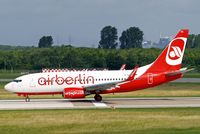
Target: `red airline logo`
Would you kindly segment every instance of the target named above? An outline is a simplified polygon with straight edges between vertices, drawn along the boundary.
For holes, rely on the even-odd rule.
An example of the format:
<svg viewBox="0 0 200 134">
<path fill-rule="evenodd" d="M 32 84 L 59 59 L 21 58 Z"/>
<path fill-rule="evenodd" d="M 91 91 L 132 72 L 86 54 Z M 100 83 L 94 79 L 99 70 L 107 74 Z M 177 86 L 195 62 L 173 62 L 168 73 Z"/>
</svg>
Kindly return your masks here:
<svg viewBox="0 0 200 134">
<path fill-rule="evenodd" d="M 166 62 L 170 65 L 176 65 L 181 64 L 183 56 L 183 52 L 184 48 L 185 45 L 184 45 L 186 42 L 186 38 L 177 38 L 173 40 L 169 45 L 168 51 L 166 57 Z"/>
<path fill-rule="evenodd" d="M 42 77 L 38 78 L 38 84 L 42 86 L 51 85 L 57 84 L 58 85 L 64 85 L 62 84 L 70 85 L 75 84 L 73 85 L 80 84 L 94 84 L 94 77 L 92 76 L 87 76 L 84 74 L 78 74 L 78 75 L 74 77 L 68 76 L 64 77 L 58 76 L 56 73 L 56 75 L 52 77 L 48 75 L 47 77 Z"/>
<path fill-rule="evenodd" d="M 174 40 L 171 44 L 169 54 L 169 58 L 173 60 L 177 60 L 178 59 L 182 56 L 183 52 L 182 52 L 184 44 L 184 41 L 180 39 L 176 39 L 178 40 Z"/>
</svg>

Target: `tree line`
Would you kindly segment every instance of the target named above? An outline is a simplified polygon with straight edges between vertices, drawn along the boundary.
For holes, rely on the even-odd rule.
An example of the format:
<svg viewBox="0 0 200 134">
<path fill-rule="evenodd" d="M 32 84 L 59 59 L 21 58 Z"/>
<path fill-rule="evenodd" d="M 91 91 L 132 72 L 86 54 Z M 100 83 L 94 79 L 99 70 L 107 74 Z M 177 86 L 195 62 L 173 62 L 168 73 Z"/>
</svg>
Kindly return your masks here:
<svg viewBox="0 0 200 134">
<path fill-rule="evenodd" d="M 188 36 L 187 44 L 187 48 L 200 48 L 200 34 L 194 35 L 196 34 L 192 34 Z"/>
<path fill-rule="evenodd" d="M 137 27 L 131 27 L 123 31 L 119 39 L 120 45 L 119 47 L 122 49 L 131 48 L 142 48 L 143 35 L 143 31 L 142 31 Z M 99 43 L 98 48 L 109 49 L 114 49 L 118 47 L 118 41 L 117 43 L 118 38 L 118 35 L 117 28 L 112 26 L 106 26 L 101 30 L 100 35 L 100 39 Z M 39 48 L 43 48 L 50 47 L 53 45 L 53 40 L 52 36 L 44 36 L 40 38 L 38 45 Z"/>
<path fill-rule="evenodd" d="M 131 27 L 126 30 L 124 30 L 119 38 L 120 46 L 121 49 L 134 48 L 142 48 L 143 35 L 143 31 L 142 31 L 137 27 Z M 99 42 L 98 48 L 99 48 L 110 49 L 108 48 L 114 49 L 118 47 L 118 41 L 117 43 L 118 37 L 117 28 L 110 26 L 105 26 L 101 31 L 101 38 Z"/>
<path fill-rule="evenodd" d="M 86 68 L 90 69 L 95 68 L 120 69 L 122 64 L 127 64 L 127 69 L 133 69 L 136 65 L 142 66 L 150 63 L 154 61 L 161 52 L 161 50 L 153 48 L 149 49 L 136 48 L 126 49 L 108 49 L 86 48 L 76 48 L 69 46 L 61 46 L 63 47 L 40 48 L 32 48 L 12 50 L 0 50 L 0 69 L 9 70 L 40 70 L 43 68 L 67 68 L 72 69 L 76 68 L 77 69 Z M 200 49 L 187 49 L 184 56 L 183 62 L 183 66 L 194 66 L 199 67 L 200 63 Z"/>
<path fill-rule="evenodd" d="M 98 46 L 98 48 L 109 49 L 114 49 L 118 48 L 122 49 L 137 48 L 142 48 L 143 35 L 144 35 L 143 31 L 141 31 L 139 27 L 131 27 L 127 29 L 122 32 L 120 37 L 118 39 L 118 35 L 117 28 L 112 26 L 104 26 L 100 32 L 100 40 Z M 196 34 L 193 34 L 189 35 L 187 43 L 187 48 L 200 48 L 200 34 L 194 35 Z M 51 36 L 44 36 L 40 38 L 38 45 L 39 48 L 43 48 L 52 47 L 53 43 L 53 37 Z"/>
</svg>

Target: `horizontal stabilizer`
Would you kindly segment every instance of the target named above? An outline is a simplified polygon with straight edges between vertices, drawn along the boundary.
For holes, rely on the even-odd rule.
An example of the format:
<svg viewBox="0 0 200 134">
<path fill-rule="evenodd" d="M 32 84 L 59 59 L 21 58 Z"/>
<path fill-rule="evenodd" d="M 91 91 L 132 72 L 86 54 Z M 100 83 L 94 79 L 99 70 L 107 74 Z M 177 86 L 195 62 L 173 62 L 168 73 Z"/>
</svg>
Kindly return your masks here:
<svg viewBox="0 0 200 134">
<path fill-rule="evenodd" d="M 175 71 L 166 73 L 165 75 L 168 77 L 177 75 L 186 73 L 195 69 L 191 68 L 193 69 L 182 68 L 179 70 Z"/>
</svg>

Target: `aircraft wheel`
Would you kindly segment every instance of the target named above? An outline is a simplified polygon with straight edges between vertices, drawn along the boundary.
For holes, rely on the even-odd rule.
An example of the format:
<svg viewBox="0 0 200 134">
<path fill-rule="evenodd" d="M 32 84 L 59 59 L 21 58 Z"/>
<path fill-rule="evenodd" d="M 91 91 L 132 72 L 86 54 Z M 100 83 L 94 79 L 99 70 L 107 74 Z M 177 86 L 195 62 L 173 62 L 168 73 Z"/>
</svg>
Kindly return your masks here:
<svg viewBox="0 0 200 134">
<path fill-rule="evenodd" d="M 30 102 L 30 98 L 27 96 L 25 99 L 26 102 Z"/>
<path fill-rule="evenodd" d="M 101 96 L 98 94 L 97 93 L 94 97 L 95 101 L 99 102 L 102 101 L 102 96 Z"/>
</svg>

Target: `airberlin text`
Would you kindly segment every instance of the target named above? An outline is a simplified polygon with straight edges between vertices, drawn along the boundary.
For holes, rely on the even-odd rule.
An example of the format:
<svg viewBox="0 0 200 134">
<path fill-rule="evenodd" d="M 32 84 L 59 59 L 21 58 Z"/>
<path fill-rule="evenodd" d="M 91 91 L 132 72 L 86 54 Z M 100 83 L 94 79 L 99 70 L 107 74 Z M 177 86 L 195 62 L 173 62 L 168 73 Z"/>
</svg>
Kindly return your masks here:
<svg viewBox="0 0 200 134">
<path fill-rule="evenodd" d="M 94 84 L 94 77 L 92 76 L 87 76 L 84 74 L 78 74 L 77 76 L 73 77 L 69 76 L 65 77 L 58 76 L 57 73 L 55 76 L 51 77 L 49 75 L 46 77 L 42 77 L 38 78 L 38 84 L 42 86 L 51 85 L 57 84 L 58 85 L 62 85 L 66 84 L 69 85 L 84 84 Z"/>
</svg>

